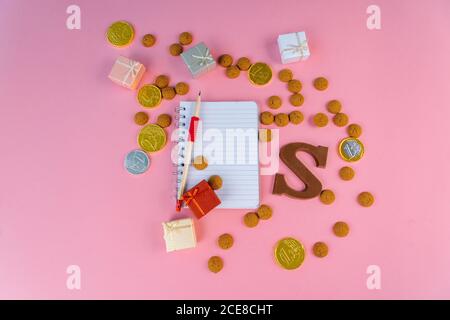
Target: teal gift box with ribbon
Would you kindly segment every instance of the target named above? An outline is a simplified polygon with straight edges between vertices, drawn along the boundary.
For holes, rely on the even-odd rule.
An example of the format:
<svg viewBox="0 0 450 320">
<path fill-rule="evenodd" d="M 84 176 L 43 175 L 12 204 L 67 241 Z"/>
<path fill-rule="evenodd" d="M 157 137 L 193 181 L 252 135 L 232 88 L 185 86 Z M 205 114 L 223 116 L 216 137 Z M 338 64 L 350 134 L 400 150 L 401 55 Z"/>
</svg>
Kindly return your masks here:
<svg viewBox="0 0 450 320">
<path fill-rule="evenodd" d="M 211 53 L 208 47 L 202 42 L 182 53 L 181 56 L 184 62 L 188 68 L 193 77 L 196 78 L 205 73 L 215 68 L 216 66 L 216 62 Z"/>
<path fill-rule="evenodd" d="M 285 64 L 305 60 L 310 56 L 310 52 L 307 41 L 305 32 L 295 32 L 293 33 L 283 34 L 278 37 L 278 44 L 282 63 Z"/>
</svg>

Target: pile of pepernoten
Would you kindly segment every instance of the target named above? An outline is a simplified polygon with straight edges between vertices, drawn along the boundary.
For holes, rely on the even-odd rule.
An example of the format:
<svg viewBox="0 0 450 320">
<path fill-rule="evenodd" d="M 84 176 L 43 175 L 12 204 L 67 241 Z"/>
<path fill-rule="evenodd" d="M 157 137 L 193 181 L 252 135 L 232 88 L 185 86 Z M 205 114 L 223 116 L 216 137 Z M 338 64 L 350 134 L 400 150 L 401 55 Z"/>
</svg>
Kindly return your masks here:
<svg viewBox="0 0 450 320">
<path fill-rule="evenodd" d="M 240 57 L 236 62 L 230 54 L 224 54 L 215 59 L 210 50 L 203 42 L 193 45 L 193 35 L 187 31 L 178 36 L 178 42 L 169 46 L 168 51 L 172 56 L 181 56 L 189 72 L 195 78 L 216 68 L 217 64 L 225 69 L 225 75 L 231 79 L 239 77 L 242 72 L 246 72 L 250 83 L 257 86 L 265 85 L 271 81 L 273 72 L 270 66 L 263 62 L 253 62 L 247 57 Z M 160 75 L 155 78 L 154 83 L 139 85 L 146 70 L 144 65 L 127 57 L 119 56 L 113 65 L 109 77 L 115 83 L 132 90 L 138 89 L 137 101 L 144 109 L 151 110 L 159 106 L 163 100 L 172 100 L 178 95 L 186 95 L 189 91 L 189 84 L 181 81 L 172 86 L 168 75 Z M 162 150 L 167 142 L 167 134 L 165 130 L 172 124 L 172 117 L 168 114 L 160 114 L 154 123 L 149 123 L 150 116 L 145 110 L 135 114 L 134 119 L 136 124 L 142 127 L 137 139 L 139 148 L 128 153 L 124 163 L 126 170 L 132 174 L 143 174 L 150 166 L 149 154 Z M 332 121 L 338 127 L 345 127 L 348 137 L 339 141 L 338 152 L 342 159 L 349 162 L 359 161 L 364 153 L 364 146 L 358 138 L 362 135 L 362 127 L 355 123 L 349 124 L 349 116 L 342 112 L 342 103 L 335 99 L 326 103 L 325 108 L 333 117 Z M 196 217 L 200 219 L 220 204 L 220 200 L 214 192 L 222 187 L 223 182 L 220 176 L 214 175 L 207 181 L 203 180 L 184 194 L 183 198 Z M 196 247 L 196 235 L 193 219 L 187 218 L 162 223 L 167 252 Z M 305 60 L 310 56 L 310 52 L 305 32 L 295 32 L 278 36 L 278 45 L 282 63 L 286 64 Z M 305 260 L 305 250 L 301 242 L 296 239 L 290 237 L 281 239 L 275 246 L 274 257 L 280 266 L 289 270 L 298 268 Z M 335 201 L 335 193 L 331 190 L 322 188 L 320 181 L 313 180 L 308 190 L 300 195 L 285 185 L 284 177 L 276 175 L 273 194 L 282 194 L 301 199 L 318 197 L 323 204 L 330 205 Z M 129 22 L 117 21 L 110 25 L 106 33 L 107 41 L 112 45 L 120 48 L 132 44 L 136 32 Z M 273 125 L 283 127 L 289 124 L 298 125 L 304 121 L 304 114 L 296 109 L 287 114 L 282 112 L 274 114 L 268 110 L 260 113 L 260 121 L 262 125 Z M 298 151 L 308 152 L 314 157 L 317 163 L 325 165 L 328 147 L 316 147 L 302 143 L 295 143 L 280 148 L 280 159 L 289 165 L 289 155 Z M 291 94 L 288 102 L 295 108 L 301 107 L 305 100 L 301 92 L 303 85 L 294 75 L 290 69 L 285 68 L 278 72 L 278 79 L 287 84 L 287 89 Z M 243 218 L 244 225 L 250 228 L 256 227 L 261 220 L 269 220 L 273 213 L 271 206 L 263 204 L 255 212 L 247 212 Z M 346 237 L 351 229 L 345 221 L 338 221 L 331 228 L 336 237 Z M 226 232 L 218 237 L 217 244 L 222 250 L 228 250 L 234 245 L 234 237 Z M 318 258 L 327 257 L 329 249 L 326 243 L 319 241 L 312 246 L 312 253 Z M 374 202 L 373 194 L 365 191 L 356 196 L 358 203 L 364 207 L 370 207 Z M 220 256 L 212 256 L 208 261 L 209 270 L 216 273 L 222 270 L 224 263 Z M 312 116 L 312 121 L 316 127 L 324 127 L 328 125 L 329 119 L 326 113 L 318 113 Z M 351 166 L 344 166 L 339 171 L 340 178 L 345 181 L 351 181 L 356 173 Z M 272 95 L 267 100 L 267 106 L 273 110 L 281 109 L 283 102 L 279 95 Z M 311 82 L 316 90 L 321 91 L 327 90 L 329 83 L 325 77 L 318 77 Z M 140 41 L 144 47 L 152 47 L 158 42 L 154 34 L 145 34 Z M 207 157 L 201 156 L 193 161 L 194 170 L 204 170 L 208 165 Z M 261 142 L 270 142 L 272 138 L 271 129 L 260 129 L 259 138 Z M 298 170 L 297 176 L 301 179 L 306 170 Z"/>
</svg>

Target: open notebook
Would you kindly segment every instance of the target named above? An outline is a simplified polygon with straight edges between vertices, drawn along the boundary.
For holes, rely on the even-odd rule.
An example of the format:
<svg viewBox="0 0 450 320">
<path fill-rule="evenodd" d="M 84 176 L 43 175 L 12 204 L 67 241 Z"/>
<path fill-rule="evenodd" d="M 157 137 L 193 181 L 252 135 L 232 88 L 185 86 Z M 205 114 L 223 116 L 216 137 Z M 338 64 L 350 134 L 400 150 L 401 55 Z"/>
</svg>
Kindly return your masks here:
<svg viewBox="0 0 450 320">
<path fill-rule="evenodd" d="M 212 175 L 219 175 L 223 181 L 223 187 L 216 192 L 221 201 L 219 208 L 240 209 L 251 209 L 259 207 L 259 174 L 258 151 L 258 107 L 256 103 L 251 101 L 242 101 L 238 102 L 202 102 L 200 113 L 201 124 L 199 125 L 193 152 L 193 160 L 198 154 L 206 157 L 208 164 L 207 168 L 203 170 L 198 170 L 193 167 L 192 162 L 190 167 L 185 191 L 194 186 L 203 179 L 207 180 Z M 179 188 L 183 167 L 185 149 L 184 145 L 187 140 L 189 123 L 195 107 L 195 102 L 185 102 L 181 101 L 179 109 L 179 137 L 177 169 L 177 188 Z"/>
</svg>

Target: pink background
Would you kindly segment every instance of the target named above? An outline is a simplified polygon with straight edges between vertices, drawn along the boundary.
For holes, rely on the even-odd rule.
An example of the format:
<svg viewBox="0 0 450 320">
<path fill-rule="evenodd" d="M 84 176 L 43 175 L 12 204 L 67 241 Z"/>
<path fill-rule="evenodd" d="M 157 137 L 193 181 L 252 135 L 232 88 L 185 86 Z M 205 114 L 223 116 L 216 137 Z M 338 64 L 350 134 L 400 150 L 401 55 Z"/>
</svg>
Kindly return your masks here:
<svg viewBox="0 0 450 320">
<path fill-rule="evenodd" d="M 29 1 L 0 0 L 0 298 L 296 298 L 450 298 L 450 234 L 449 167 L 450 71 L 450 1 L 375 1 L 381 8 L 382 30 L 369 31 L 366 27 L 366 9 L 373 1 L 226 1 L 217 7 L 210 1 L 75 1 L 81 8 L 82 30 L 66 29 L 66 9 L 73 1 L 41 1 L 39 5 Z M 244 75 L 234 81 L 226 78 L 221 67 L 199 79 L 192 81 L 182 61 L 167 54 L 167 47 L 185 30 L 190 30 L 198 41 L 205 41 L 216 57 L 224 52 L 270 63 L 276 73 L 281 67 L 276 41 L 277 34 L 298 30 L 307 32 L 312 55 L 308 61 L 289 65 L 304 85 L 305 104 L 300 108 L 309 121 L 281 129 L 281 143 L 301 141 L 330 147 L 327 169 L 313 169 L 326 187 L 334 190 L 338 199 L 332 206 L 324 206 L 316 199 L 304 201 L 271 195 L 273 176 L 262 176 L 262 201 L 274 207 L 274 217 L 251 231 L 240 222 L 245 211 L 217 211 L 198 222 L 199 243 L 197 249 L 166 254 L 160 222 L 174 218 L 170 148 L 152 156 L 151 170 L 142 176 L 130 176 L 123 168 L 123 156 L 136 146 L 137 127 L 131 118 L 139 109 L 134 93 L 118 87 L 106 78 L 116 55 L 123 54 L 144 63 L 150 69 L 143 80 L 150 83 L 157 74 L 169 74 L 175 82 L 183 80 L 191 84 L 190 100 L 200 88 L 206 100 L 255 100 L 264 111 L 266 97 L 277 93 L 286 100 L 282 110 L 291 111 L 285 86 L 275 79 L 263 89 L 251 86 Z M 337 157 L 336 146 L 346 130 L 338 127 L 314 128 L 308 118 L 324 109 L 324 103 L 333 97 L 341 100 L 350 119 L 364 126 L 365 159 L 354 165 L 357 175 L 352 182 L 341 181 L 336 172 L 345 163 Z M 301 240 L 309 253 L 302 268 L 285 272 L 273 262 L 272 252 L 275 241 L 290 234 Z M 110 23 L 121 18 L 134 23 L 137 39 L 128 49 L 119 50 L 107 45 L 103 34 Z M 70 265 L 80 265 L 82 290 L 66 289 L 66 268 Z M 381 290 L 366 289 L 366 267 L 377 264 L 381 269 Z M 349 237 L 340 240 L 331 233 L 331 225 L 338 220 L 346 220 L 352 228 Z M 367 210 L 356 203 L 356 195 L 365 189 L 374 193 L 377 203 Z M 220 274 L 209 273 L 206 264 L 210 255 L 222 255 L 226 265 Z M 229 251 L 220 250 L 214 241 L 224 231 L 235 236 L 235 246 Z M 323 260 L 310 254 L 314 241 L 327 241 L 331 253 Z M 158 35 L 157 46 L 148 49 L 141 46 L 138 39 L 148 31 Z M 161 113 L 173 113 L 179 98 L 150 111 L 153 121 Z M 331 81 L 326 92 L 312 90 L 311 81 L 322 74 Z M 288 174 L 292 185 L 298 181 L 282 164 L 280 171 Z"/>
</svg>

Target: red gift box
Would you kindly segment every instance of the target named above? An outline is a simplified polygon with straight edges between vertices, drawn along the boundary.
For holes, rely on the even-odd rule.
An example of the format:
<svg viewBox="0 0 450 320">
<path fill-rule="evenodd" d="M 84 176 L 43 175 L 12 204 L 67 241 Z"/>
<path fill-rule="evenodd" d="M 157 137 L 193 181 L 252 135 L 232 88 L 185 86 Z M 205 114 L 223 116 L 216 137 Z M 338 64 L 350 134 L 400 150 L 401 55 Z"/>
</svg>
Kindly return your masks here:
<svg viewBox="0 0 450 320">
<path fill-rule="evenodd" d="M 192 210 L 196 217 L 200 219 L 213 209 L 218 206 L 221 202 L 214 191 L 208 183 L 207 181 L 203 180 L 192 188 L 183 194 L 183 199 L 191 210 Z"/>
</svg>

